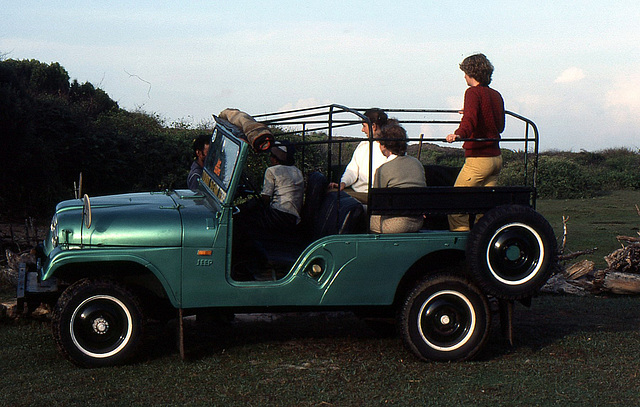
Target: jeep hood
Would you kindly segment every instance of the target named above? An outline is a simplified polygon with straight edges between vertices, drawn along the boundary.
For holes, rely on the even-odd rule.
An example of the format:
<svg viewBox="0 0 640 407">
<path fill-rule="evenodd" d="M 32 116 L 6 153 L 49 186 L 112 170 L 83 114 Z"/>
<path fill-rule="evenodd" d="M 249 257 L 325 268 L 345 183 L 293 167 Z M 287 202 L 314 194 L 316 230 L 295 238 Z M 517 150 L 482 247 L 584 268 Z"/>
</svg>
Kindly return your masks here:
<svg viewBox="0 0 640 407">
<path fill-rule="evenodd" d="M 151 247 L 175 247 L 181 245 L 182 233 L 181 217 L 178 204 L 166 193 L 134 193 L 119 195 L 93 197 L 89 198 L 90 210 L 86 210 L 83 217 L 83 200 L 70 200 L 59 203 L 56 210 L 58 240 L 60 244 L 67 244 L 71 247 L 80 245 L 87 246 L 128 246 Z M 87 212 L 91 217 L 91 223 L 88 228 L 83 221 L 87 218 Z"/>
</svg>

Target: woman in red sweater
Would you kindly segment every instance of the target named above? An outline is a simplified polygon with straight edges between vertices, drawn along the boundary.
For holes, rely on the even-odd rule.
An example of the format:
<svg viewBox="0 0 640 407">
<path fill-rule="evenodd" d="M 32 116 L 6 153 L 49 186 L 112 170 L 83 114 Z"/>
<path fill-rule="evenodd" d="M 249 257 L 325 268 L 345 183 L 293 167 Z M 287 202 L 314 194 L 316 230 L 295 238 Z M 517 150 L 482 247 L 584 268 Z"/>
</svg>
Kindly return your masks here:
<svg viewBox="0 0 640 407">
<path fill-rule="evenodd" d="M 465 79 L 469 88 L 465 91 L 463 114 L 460 125 L 454 133 L 447 135 L 446 140 L 450 143 L 460 139 L 464 139 L 465 162 L 455 182 L 455 187 L 492 186 L 497 185 L 497 177 L 502 167 L 502 159 L 499 144 L 500 134 L 505 128 L 505 117 L 504 102 L 499 92 L 489 87 L 494 67 L 483 53 L 466 57 L 460 65 L 460 69 L 465 73 Z M 470 227 L 468 214 L 449 215 L 450 231 L 468 231 Z M 470 141 L 474 139 L 495 139 L 495 141 Z"/>
</svg>

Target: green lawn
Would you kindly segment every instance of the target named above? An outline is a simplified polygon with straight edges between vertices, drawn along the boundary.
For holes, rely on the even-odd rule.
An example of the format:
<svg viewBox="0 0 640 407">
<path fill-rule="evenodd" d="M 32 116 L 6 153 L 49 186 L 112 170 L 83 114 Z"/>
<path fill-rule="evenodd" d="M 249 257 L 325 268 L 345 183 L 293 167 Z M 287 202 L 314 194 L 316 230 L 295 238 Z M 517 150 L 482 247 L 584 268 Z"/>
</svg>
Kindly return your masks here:
<svg viewBox="0 0 640 407">
<path fill-rule="evenodd" d="M 88 370 L 75 367 L 57 353 L 46 323 L 28 322 L 0 326 L 1 360 L 0 405 L 30 406 L 51 405 L 163 405 L 286 406 L 417 405 L 449 406 L 454 405 L 506 406 L 561 405 L 638 405 L 640 401 L 640 298 L 624 297 L 619 298 L 546 296 L 535 299 L 531 310 L 517 304 L 515 312 L 515 345 L 512 349 L 504 343 L 495 325 L 489 346 L 478 361 L 459 363 L 427 363 L 419 361 L 405 350 L 397 337 L 378 338 L 361 321 L 347 313 L 272 316 L 255 321 L 240 319 L 228 326 L 208 325 L 188 327 L 187 345 L 190 361 L 182 362 L 176 350 L 170 329 L 158 329 L 148 342 L 142 359 L 129 366 Z"/>
<path fill-rule="evenodd" d="M 563 233 L 562 219 L 563 215 L 568 217 L 566 253 L 575 252 L 598 247 L 597 251 L 592 255 L 580 257 L 579 259 L 590 259 L 596 263 L 596 268 L 602 269 L 606 268 L 606 263 L 603 258 L 614 250 L 621 247 L 616 239 L 617 235 L 637 236 L 640 225 L 640 218 L 634 205 L 640 205 L 640 191 L 615 191 L 608 195 L 587 199 L 557 200 L 539 200 L 537 208 L 553 226 L 560 244 Z"/>
<path fill-rule="evenodd" d="M 398 336 L 379 337 L 350 313 L 290 314 L 237 319 L 230 325 L 196 325 L 188 321 L 186 341 L 189 361 L 181 361 L 175 346 L 175 330 L 151 325 L 142 358 L 127 366 L 89 370 L 77 368 L 60 356 L 51 337 L 49 323 L 26 320 L 10 323 L 0 321 L 0 406 L 149 405 L 308 406 L 430 405 L 435 406 L 640 405 L 640 297 L 577 297 L 544 295 L 534 299 L 531 309 L 516 303 L 514 323 L 515 346 L 509 347 L 500 336 L 496 317 L 488 347 L 477 361 L 462 363 L 426 363 L 419 361 L 403 347 Z M 603 256 L 618 247 L 615 235 L 635 235 L 640 224 L 634 205 L 640 202 L 640 191 L 620 191 L 607 196 L 585 200 L 540 201 L 538 208 L 552 223 L 560 239 L 562 232 L 562 214 L 569 216 L 568 249 L 575 251 L 598 246 L 598 252 L 591 257 L 604 268 Z"/>
</svg>

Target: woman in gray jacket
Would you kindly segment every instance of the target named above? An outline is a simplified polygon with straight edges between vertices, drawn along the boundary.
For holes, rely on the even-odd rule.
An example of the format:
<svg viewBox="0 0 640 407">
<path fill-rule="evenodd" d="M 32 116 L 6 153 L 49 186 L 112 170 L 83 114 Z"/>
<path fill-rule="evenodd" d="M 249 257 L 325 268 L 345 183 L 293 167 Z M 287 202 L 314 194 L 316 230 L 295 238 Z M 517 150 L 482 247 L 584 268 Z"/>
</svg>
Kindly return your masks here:
<svg viewBox="0 0 640 407">
<path fill-rule="evenodd" d="M 406 155 L 407 147 L 407 140 L 406 131 L 394 120 L 389 120 L 390 123 L 383 127 L 380 142 L 381 153 L 388 159 L 376 171 L 372 188 L 384 188 L 395 187 L 399 188 L 420 187 L 426 187 L 424 167 L 416 158 Z M 375 233 L 397 233 L 416 232 L 422 228 L 424 216 L 398 216 L 372 215 L 370 223 L 370 230 Z"/>
</svg>

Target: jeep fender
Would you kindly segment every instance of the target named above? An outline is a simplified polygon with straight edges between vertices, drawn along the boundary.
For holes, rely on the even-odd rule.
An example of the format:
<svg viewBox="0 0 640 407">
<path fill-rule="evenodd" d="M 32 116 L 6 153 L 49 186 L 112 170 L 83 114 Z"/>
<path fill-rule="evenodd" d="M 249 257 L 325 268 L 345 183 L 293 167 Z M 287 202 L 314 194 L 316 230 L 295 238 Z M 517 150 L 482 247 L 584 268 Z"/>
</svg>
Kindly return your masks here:
<svg viewBox="0 0 640 407">
<path fill-rule="evenodd" d="M 180 298 L 180 275 L 179 271 L 172 274 L 164 273 L 152 262 L 148 258 L 149 252 L 156 252 L 154 257 L 159 258 L 158 264 L 162 264 L 166 270 L 180 270 L 180 263 L 170 267 L 171 261 L 166 260 L 171 257 L 179 257 L 169 249 L 146 249 L 144 257 L 128 249 L 105 252 L 104 247 L 98 250 L 84 249 L 80 251 L 62 251 L 57 255 L 53 257 L 43 270 L 42 281 L 54 277 L 66 280 L 70 278 L 74 280 L 89 277 L 97 277 L 102 273 L 108 272 L 115 278 L 128 275 L 126 271 L 119 273 L 112 273 L 123 265 L 130 264 L 136 265 L 147 270 L 154 275 L 162 287 L 166 296 L 174 307 L 179 308 L 181 303 Z"/>
</svg>

